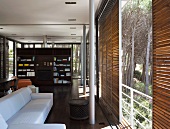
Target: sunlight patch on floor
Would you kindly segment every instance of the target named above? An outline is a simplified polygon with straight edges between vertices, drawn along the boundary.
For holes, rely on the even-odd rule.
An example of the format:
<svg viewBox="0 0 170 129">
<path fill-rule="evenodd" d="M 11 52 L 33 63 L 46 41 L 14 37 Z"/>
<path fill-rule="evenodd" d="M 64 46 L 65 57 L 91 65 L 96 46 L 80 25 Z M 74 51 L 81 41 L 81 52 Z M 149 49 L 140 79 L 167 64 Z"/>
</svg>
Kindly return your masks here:
<svg viewBox="0 0 170 129">
<path fill-rule="evenodd" d="M 112 126 L 112 128 L 109 126 L 105 127 L 100 129 L 117 129 L 116 126 Z"/>
<path fill-rule="evenodd" d="M 79 97 L 81 98 L 90 96 L 89 95 L 89 87 L 86 87 L 86 94 L 84 96 L 83 91 L 83 86 L 79 86 L 79 90 L 78 88 L 79 92 Z"/>
<path fill-rule="evenodd" d="M 90 90 L 89 86 L 87 84 L 86 89 L 86 95 L 83 94 L 83 86 L 77 86 L 79 87 L 78 90 L 79 96 L 80 98 L 84 97 L 88 97 L 90 92 L 89 90 Z M 95 94 L 96 92 L 96 85 L 95 87 Z"/>
</svg>

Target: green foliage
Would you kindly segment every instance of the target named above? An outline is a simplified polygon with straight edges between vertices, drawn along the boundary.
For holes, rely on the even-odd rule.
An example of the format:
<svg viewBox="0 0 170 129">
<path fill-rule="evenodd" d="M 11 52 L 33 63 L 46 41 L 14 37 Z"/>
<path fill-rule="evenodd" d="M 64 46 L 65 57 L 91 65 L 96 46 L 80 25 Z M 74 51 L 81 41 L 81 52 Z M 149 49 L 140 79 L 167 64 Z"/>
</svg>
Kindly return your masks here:
<svg viewBox="0 0 170 129">
<path fill-rule="evenodd" d="M 142 92 L 143 94 L 145 91 L 145 84 L 141 82 L 136 83 L 134 85 L 134 89 L 135 89 Z"/>
<path fill-rule="evenodd" d="M 140 4 L 139 7 L 146 11 L 151 11 L 152 9 L 152 0 L 140 0 Z"/>
<path fill-rule="evenodd" d="M 143 82 L 139 82 L 134 84 L 134 89 L 135 89 L 142 92 L 143 93 L 145 93 L 145 84 Z M 152 96 L 152 85 L 149 85 L 149 96 Z"/>
<path fill-rule="evenodd" d="M 134 78 L 138 78 L 136 79 L 141 80 L 141 76 L 142 76 L 141 72 L 137 70 L 135 70 L 134 73 Z"/>
</svg>

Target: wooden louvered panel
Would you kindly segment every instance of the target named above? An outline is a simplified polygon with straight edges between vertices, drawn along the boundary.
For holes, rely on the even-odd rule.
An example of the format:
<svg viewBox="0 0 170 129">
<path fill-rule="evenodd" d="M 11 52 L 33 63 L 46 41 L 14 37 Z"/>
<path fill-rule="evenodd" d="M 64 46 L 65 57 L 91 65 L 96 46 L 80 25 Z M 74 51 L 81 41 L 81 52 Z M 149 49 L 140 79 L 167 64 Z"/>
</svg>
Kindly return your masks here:
<svg viewBox="0 0 170 129">
<path fill-rule="evenodd" d="M 118 1 L 112 11 L 112 36 L 113 52 L 113 63 L 112 61 L 113 66 L 112 73 L 113 78 L 112 82 L 113 80 L 112 90 L 113 88 L 112 93 L 112 102 L 114 106 L 113 107 L 114 109 L 113 110 L 114 114 L 118 120 L 119 118 L 119 80 L 118 82 L 119 78 L 119 27 L 118 23 L 119 23 L 118 15 L 119 17 L 118 12 L 118 8 L 119 6 Z"/>
<path fill-rule="evenodd" d="M 160 114 L 164 114 L 165 117 L 166 115 L 166 118 L 164 118 L 169 120 L 166 121 L 170 121 L 169 118 L 167 116 L 169 116 L 170 114 L 168 109 L 166 109 L 170 107 L 168 107 L 164 106 L 168 104 L 164 104 L 163 102 L 159 102 L 162 100 L 158 100 L 154 102 L 161 104 L 160 105 L 162 106 L 159 107 L 155 106 L 154 105 L 155 109 L 155 110 L 159 110 Z M 158 109 L 155 108 L 157 107 Z M 161 110 L 161 111 L 160 112 L 160 110 Z"/>
<path fill-rule="evenodd" d="M 100 26 L 99 32 L 100 34 L 99 42 L 100 40 L 99 46 L 102 57 L 102 63 L 101 67 L 103 67 L 99 70 L 103 69 L 102 70 L 101 76 L 102 80 L 101 88 L 102 90 L 102 94 L 101 99 L 103 104 L 106 108 L 111 113 L 117 118 L 116 122 L 118 122 L 119 116 L 119 39 L 118 35 L 119 36 L 118 16 L 118 3 L 120 2 L 116 2 L 116 3 L 112 9 L 108 12 L 107 11 L 107 15 Z"/>
<path fill-rule="evenodd" d="M 153 50 L 153 98 L 153 128 L 169 128 L 170 126 L 170 76 L 170 28 L 170 1 L 168 0 L 153 0 Z"/>
</svg>

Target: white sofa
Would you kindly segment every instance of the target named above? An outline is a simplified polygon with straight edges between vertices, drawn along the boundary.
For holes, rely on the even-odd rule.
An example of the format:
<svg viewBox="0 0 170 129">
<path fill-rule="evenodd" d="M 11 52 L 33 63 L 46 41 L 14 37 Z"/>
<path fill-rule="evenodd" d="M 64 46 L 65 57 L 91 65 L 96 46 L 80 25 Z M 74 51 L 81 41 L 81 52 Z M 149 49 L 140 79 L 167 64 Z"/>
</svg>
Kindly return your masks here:
<svg viewBox="0 0 170 129">
<path fill-rule="evenodd" d="M 44 124 L 44 122 L 46 119 L 49 112 L 50 111 L 53 104 L 53 94 L 51 93 L 31 93 L 33 92 L 29 89 L 31 88 L 25 87 L 27 88 L 22 88 L 4 97 L 0 98 L 0 129 L 66 129 L 66 128 L 65 124 Z"/>
</svg>

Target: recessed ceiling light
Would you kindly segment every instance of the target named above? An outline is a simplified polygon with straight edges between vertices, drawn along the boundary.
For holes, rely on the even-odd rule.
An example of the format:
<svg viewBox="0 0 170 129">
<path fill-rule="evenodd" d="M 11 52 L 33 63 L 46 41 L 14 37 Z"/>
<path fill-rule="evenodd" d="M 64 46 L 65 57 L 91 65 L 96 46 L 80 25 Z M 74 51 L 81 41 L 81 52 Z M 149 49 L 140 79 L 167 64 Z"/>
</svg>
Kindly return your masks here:
<svg viewBox="0 0 170 129">
<path fill-rule="evenodd" d="M 73 35 L 77 35 L 75 34 L 70 34 Z"/>
<path fill-rule="evenodd" d="M 17 34 L 13 34 L 11 35 L 15 35 Z"/>
<path fill-rule="evenodd" d="M 76 21 L 76 19 L 68 19 L 68 21 Z"/>
<path fill-rule="evenodd" d="M 70 27 L 70 29 L 76 29 L 76 27 Z"/>
<path fill-rule="evenodd" d="M 76 2 L 65 2 L 65 4 L 76 4 Z"/>
<path fill-rule="evenodd" d="M 4 29 L 2 28 L 0 28 L 0 29 Z"/>
</svg>

